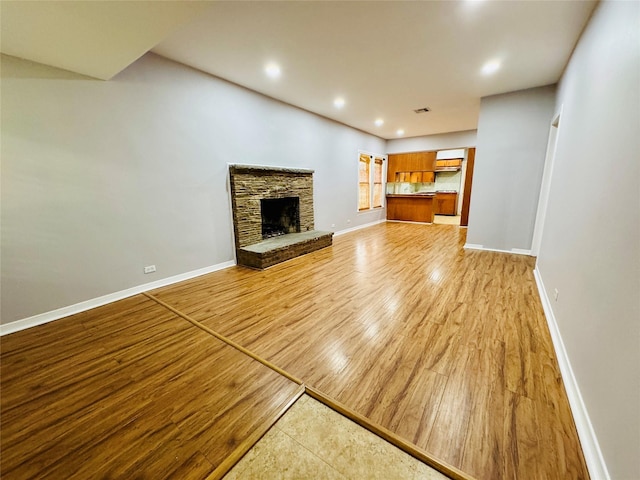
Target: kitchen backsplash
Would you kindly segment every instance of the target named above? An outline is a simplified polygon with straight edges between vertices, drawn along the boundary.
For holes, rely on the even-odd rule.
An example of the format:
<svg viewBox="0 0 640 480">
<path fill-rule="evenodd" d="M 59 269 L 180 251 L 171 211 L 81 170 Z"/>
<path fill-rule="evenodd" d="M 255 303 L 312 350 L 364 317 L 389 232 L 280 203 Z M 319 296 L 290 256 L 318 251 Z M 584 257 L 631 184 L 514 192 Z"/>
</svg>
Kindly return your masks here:
<svg viewBox="0 0 640 480">
<path fill-rule="evenodd" d="M 423 192 L 436 192 L 435 183 L 420 183 L 398 182 L 391 182 L 387 184 L 387 194 L 407 194 Z"/>
<path fill-rule="evenodd" d="M 398 182 L 391 182 L 387 183 L 387 194 L 407 194 L 425 192 L 432 192 L 446 190 L 460 191 L 461 171 L 455 172 L 437 172 L 435 176 L 435 183 L 420 183 Z"/>
<path fill-rule="evenodd" d="M 454 172 L 436 172 L 435 179 L 435 191 L 448 190 L 452 190 L 459 191 L 461 182 L 461 171 Z"/>
</svg>

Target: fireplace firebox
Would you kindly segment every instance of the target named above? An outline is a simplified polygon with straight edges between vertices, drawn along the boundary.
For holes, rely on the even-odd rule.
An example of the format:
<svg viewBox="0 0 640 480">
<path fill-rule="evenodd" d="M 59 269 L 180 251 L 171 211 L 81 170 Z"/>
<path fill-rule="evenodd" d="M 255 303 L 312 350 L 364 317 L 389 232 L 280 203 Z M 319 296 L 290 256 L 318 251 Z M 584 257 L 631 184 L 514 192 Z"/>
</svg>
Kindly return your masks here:
<svg viewBox="0 0 640 480">
<path fill-rule="evenodd" d="M 299 197 L 286 197 L 284 198 L 261 199 L 262 238 L 265 239 L 281 235 L 300 232 Z"/>
</svg>

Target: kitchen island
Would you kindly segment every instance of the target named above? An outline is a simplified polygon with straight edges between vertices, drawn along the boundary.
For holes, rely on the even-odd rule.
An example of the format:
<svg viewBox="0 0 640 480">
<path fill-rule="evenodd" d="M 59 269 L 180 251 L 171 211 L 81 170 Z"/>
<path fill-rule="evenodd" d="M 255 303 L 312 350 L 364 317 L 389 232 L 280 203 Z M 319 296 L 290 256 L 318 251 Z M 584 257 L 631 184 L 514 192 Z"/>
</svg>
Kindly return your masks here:
<svg viewBox="0 0 640 480">
<path fill-rule="evenodd" d="M 435 193 L 414 193 L 410 194 L 386 194 L 387 220 L 395 220 L 410 221 L 428 223 L 433 223 L 434 213 L 434 205 Z"/>
</svg>

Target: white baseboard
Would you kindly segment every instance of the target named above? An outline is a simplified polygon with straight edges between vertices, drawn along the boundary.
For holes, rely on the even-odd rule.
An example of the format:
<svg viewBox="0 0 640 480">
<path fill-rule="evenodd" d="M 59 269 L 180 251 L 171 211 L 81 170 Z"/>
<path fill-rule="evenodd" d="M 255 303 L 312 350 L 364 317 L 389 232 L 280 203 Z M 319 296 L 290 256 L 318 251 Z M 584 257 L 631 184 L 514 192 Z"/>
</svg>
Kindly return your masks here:
<svg viewBox="0 0 640 480">
<path fill-rule="evenodd" d="M 387 219 L 379 219 L 381 220 L 376 220 L 376 221 L 353 227 L 343 230 L 338 231 L 334 233 L 334 236 L 338 236 L 365 228 L 373 226 L 381 223 L 385 223 Z"/>
<path fill-rule="evenodd" d="M 611 480 L 594 430 L 572 369 L 568 354 L 566 350 L 547 294 L 537 265 L 533 272 L 549 329 L 566 391 L 587 466 L 591 480 Z"/>
<path fill-rule="evenodd" d="M 477 250 L 504 253 L 523 255 L 531 256 L 531 250 L 519 249 L 514 248 L 510 250 L 497 249 L 484 247 L 483 245 L 473 244 L 468 244 L 468 243 L 464 245 L 464 249 Z"/>
<path fill-rule="evenodd" d="M 0 325 L 0 336 L 12 333 L 49 322 L 94 308 L 141 293 L 150 290 L 173 284 L 182 281 L 236 265 L 233 260 L 169 277 L 92 299 L 68 306 L 5 324 Z"/>
</svg>

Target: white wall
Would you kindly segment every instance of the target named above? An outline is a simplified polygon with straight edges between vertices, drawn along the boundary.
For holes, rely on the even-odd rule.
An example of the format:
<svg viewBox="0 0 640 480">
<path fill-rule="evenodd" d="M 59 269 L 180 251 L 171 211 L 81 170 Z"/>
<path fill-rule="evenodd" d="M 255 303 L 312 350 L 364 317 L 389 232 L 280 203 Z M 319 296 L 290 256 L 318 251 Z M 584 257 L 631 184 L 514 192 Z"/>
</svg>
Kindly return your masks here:
<svg viewBox="0 0 640 480">
<path fill-rule="evenodd" d="M 388 140 L 386 145 L 387 153 L 399 153 L 425 151 L 431 151 L 467 147 L 476 147 L 476 130 L 463 131 L 417 137 L 405 138 Z"/>
<path fill-rule="evenodd" d="M 551 305 L 569 360 L 612 479 L 640 479 L 640 80 L 640 4 L 636 2 L 605 1 L 599 5 L 581 38 L 560 83 L 558 94 L 558 108 L 562 105 L 556 155 L 538 265 L 548 298 L 556 287 L 560 295 Z"/>
<path fill-rule="evenodd" d="M 436 159 L 440 160 L 443 159 L 452 159 L 463 158 L 465 155 L 466 149 L 456 149 L 452 150 L 441 150 L 437 152 Z"/>
<path fill-rule="evenodd" d="M 232 227 L 227 185 L 227 162 L 314 168 L 316 228 L 340 230 L 385 218 L 385 210 L 357 214 L 357 162 L 359 149 L 384 154 L 386 141 L 281 103 L 149 53 L 108 83 L 5 56 L 2 60 L 2 323 L 7 323 L 170 276 L 233 260 Z M 143 276 L 143 265 L 156 264 L 158 272 Z"/>
<path fill-rule="evenodd" d="M 548 86 L 482 98 L 478 125 L 477 144 L 469 217 L 467 243 L 500 250 L 530 250 L 546 150 L 547 139 L 555 104 L 555 86 Z"/>
</svg>

